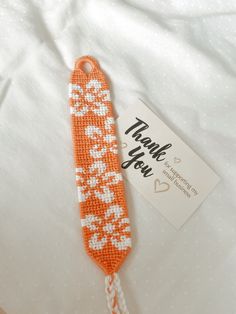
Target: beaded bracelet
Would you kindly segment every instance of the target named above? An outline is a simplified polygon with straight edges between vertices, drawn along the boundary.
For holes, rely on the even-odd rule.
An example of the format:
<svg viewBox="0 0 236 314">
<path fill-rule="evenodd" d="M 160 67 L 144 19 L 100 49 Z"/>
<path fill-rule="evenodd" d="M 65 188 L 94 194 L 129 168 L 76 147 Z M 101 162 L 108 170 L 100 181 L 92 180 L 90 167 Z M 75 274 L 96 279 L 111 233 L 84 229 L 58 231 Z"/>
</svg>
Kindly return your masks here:
<svg viewBox="0 0 236 314">
<path fill-rule="evenodd" d="M 96 60 L 88 55 L 77 60 L 71 76 L 69 87 L 69 101 L 70 105 L 76 174 L 76 184 L 77 184 L 82 230 L 85 248 L 88 254 L 105 273 L 105 288 L 108 306 L 111 314 L 118 314 L 128 313 L 128 311 L 117 272 L 131 249 L 131 241 L 130 226 L 126 201 L 125 196 L 124 184 L 121 172 L 114 119 L 110 97 L 110 93 L 107 81 Z M 90 71 L 86 70 L 85 64 L 90 64 Z"/>
</svg>

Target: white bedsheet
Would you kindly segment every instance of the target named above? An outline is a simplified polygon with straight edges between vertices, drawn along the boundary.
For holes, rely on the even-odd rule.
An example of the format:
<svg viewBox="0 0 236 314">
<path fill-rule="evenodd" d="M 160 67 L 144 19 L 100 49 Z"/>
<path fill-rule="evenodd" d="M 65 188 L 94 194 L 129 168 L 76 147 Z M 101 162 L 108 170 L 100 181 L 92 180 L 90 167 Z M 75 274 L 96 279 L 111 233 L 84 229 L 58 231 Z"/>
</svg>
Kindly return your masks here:
<svg viewBox="0 0 236 314">
<path fill-rule="evenodd" d="M 107 314 L 103 274 L 85 254 L 82 243 L 74 173 L 67 86 L 70 72 L 77 57 L 88 54 L 97 58 L 111 82 L 113 103 L 118 116 L 129 106 L 134 106 L 140 97 L 151 106 L 175 132 L 183 138 L 222 178 L 221 182 L 192 218 L 177 232 L 130 184 L 126 182 L 133 235 L 133 250 L 120 272 L 130 314 L 236 314 L 236 209 L 235 192 L 236 72 L 236 0 L 152 0 L 115 1 L 109 0 L 57 0 L 14 1 L 0 0 L 0 85 L 1 91 L 0 122 L 0 305 L 8 314 Z"/>
</svg>

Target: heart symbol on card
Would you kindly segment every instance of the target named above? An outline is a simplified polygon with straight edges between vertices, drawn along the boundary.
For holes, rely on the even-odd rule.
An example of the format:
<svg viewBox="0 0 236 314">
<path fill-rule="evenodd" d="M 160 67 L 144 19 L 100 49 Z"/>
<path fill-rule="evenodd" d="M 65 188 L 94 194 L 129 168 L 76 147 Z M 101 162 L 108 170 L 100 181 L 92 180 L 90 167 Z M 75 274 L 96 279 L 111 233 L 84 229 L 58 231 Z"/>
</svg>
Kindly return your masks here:
<svg viewBox="0 0 236 314">
<path fill-rule="evenodd" d="M 181 161 L 181 159 L 177 157 L 174 157 L 174 163 L 180 163 Z"/>
<path fill-rule="evenodd" d="M 164 192 L 168 191 L 170 189 L 170 185 L 166 182 L 160 182 L 159 178 L 158 180 L 157 178 L 154 182 L 154 191 L 155 193 Z"/>
</svg>

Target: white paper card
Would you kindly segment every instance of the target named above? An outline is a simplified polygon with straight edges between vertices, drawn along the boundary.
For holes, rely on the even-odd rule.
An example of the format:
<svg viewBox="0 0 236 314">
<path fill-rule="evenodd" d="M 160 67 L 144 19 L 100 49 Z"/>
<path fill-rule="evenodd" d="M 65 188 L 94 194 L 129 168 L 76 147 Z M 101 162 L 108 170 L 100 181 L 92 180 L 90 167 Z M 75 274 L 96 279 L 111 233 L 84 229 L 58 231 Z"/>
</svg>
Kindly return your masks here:
<svg viewBox="0 0 236 314">
<path fill-rule="evenodd" d="M 142 102 L 139 100 L 135 106 L 131 106 L 116 120 L 121 148 L 121 166 L 123 169 L 123 174 L 134 187 L 174 226 L 178 229 L 186 222 L 220 180 L 213 170 L 188 146 Z"/>
</svg>

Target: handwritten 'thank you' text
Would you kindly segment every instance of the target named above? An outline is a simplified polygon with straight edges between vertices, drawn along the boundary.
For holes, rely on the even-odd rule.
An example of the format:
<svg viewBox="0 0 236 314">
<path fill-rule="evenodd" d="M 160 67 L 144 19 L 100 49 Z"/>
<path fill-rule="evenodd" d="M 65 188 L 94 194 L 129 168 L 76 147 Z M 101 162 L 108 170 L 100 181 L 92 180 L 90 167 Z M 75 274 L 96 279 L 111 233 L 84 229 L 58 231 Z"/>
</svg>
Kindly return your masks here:
<svg viewBox="0 0 236 314">
<path fill-rule="evenodd" d="M 134 141 L 142 144 L 129 151 L 128 156 L 129 154 L 130 159 L 123 162 L 121 165 L 123 169 L 126 169 L 132 165 L 133 165 L 134 169 L 140 169 L 140 170 L 144 177 L 149 177 L 153 175 L 152 168 L 144 162 L 144 161 L 140 159 L 144 156 L 146 152 L 142 151 L 142 147 L 146 149 L 149 155 L 158 162 L 165 160 L 166 151 L 172 146 L 171 142 L 162 146 L 158 143 L 153 141 L 150 137 L 145 136 L 144 133 L 150 126 L 144 121 L 137 117 L 136 118 L 136 122 L 125 131 L 125 135 L 130 134 Z"/>
</svg>

